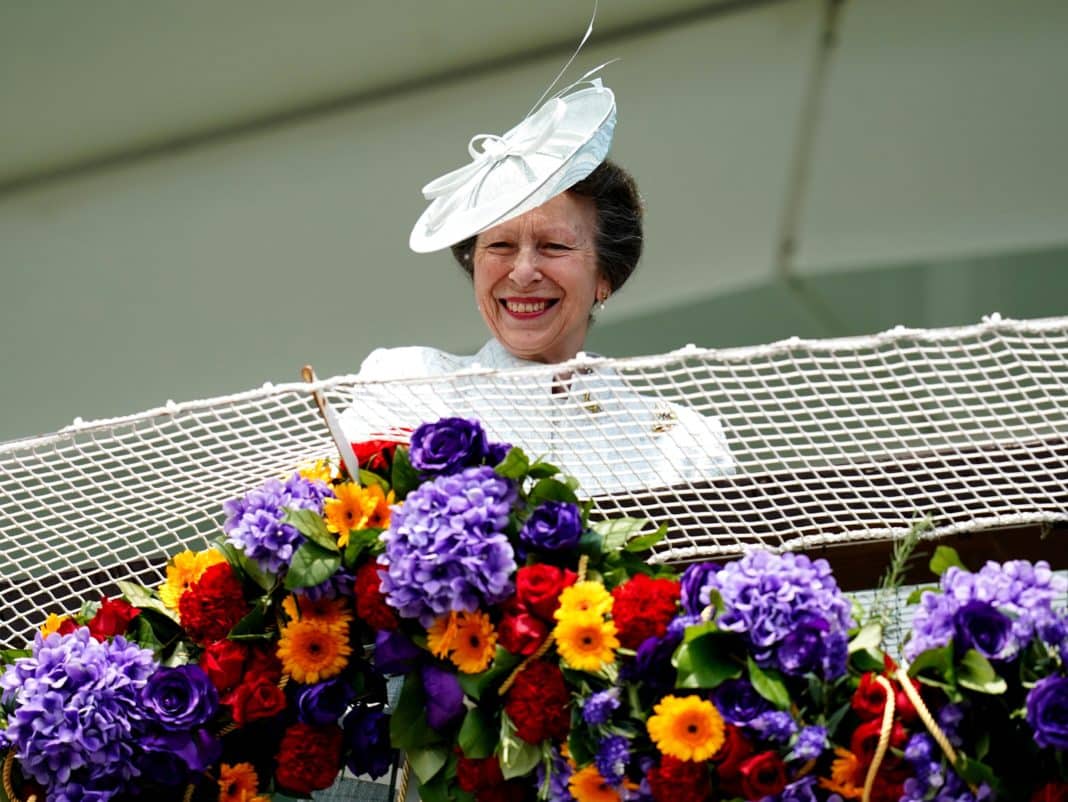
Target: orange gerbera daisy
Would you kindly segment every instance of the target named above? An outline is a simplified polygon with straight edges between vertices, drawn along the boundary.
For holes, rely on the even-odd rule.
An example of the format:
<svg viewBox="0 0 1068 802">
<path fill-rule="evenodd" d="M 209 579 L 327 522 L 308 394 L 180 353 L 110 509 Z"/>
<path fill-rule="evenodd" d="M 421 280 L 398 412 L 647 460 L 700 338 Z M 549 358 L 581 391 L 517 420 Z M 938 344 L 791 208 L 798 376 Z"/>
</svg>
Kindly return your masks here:
<svg viewBox="0 0 1068 802">
<path fill-rule="evenodd" d="M 283 600 L 282 606 L 285 613 L 290 620 L 316 620 L 333 627 L 347 627 L 353 618 L 353 612 L 347 608 L 344 600 L 324 598 L 314 600 L 306 596 L 295 594 L 291 594 Z"/>
<path fill-rule="evenodd" d="M 677 697 L 668 694 L 654 708 L 654 715 L 649 718 L 646 725 L 651 738 L 662 753 L 681 760 L 698 762 L 706 760 L 716 753 L 725 741 L 725 724 L 721 715 L 711 702 L 696 696 Z"/>
<path fill-rule="evenodd" d="M 167 565 L 165 582 L 159 588 L 160 599 L 167 608 L 177 611 L 179 599 L 191 585 L 198 581 L 206 569 L 213 565 L 225 561 L 225 557 L 215 548 L 199 552 L 187 550 L 174 556 Z"/>
<path fill-rule="evenodd" d="M 387 495 L 379 485 L 371 485 L 366 489 L 375 502 L 374 508 L 368 515 L 367 528 L 384 529 L 389 529 L 391 518 L 391 508 L 395 501 L 394 491 L 390 490 Z"/>
<path fill-rule="evenodd" d="M 591 764 L 572 774 L 568 783 L 569 789 L 577 802 L 619 802 L 621 797 L 617 789 L 607 783 L 594 765 Z"/>
<path fill-rule="evenodd" d="M 346 667 L 351 651 L 347 629 L 329 625 L 314 619 L 293 620 L 282 629 L 277 648 L 277 654 L 285 672 L 298 682 L 306 684 L 314 684 L 337 675 Z"/>
<path fill-rule="evenodd" d="M 477 612 L 461 612 L 457 614 L 456 632 L 452 646 L 453 650 L 450 658 L 462 673 L 477 673 L 487 669 L 496 651 L 497 635 L 488 614 Z"/>
<path fill-rule="evenodd" d="M 601 583 L 595 581 L 587 580 L 575 583 L 563 590 L 559 597 L 559 605 L 553 616 L 558 620 L 562 620 L 564 616 L 578 612 L 591 612 L 602 616 L 611 613 L 613 598 Z"/>
<path fill-rule="evenodd" d="M 427 630 L 428 649 L 436 657 L 447 658 L 452 648 L 457 632 L 457 617 L 455 612 L 450 612 L 434 620 Z"/>
<path fill-rule="evenodd" d="M 220 767 L 218 784 L 219 790 L 218 802 L 250 802 L 257 797 L 258 776 L 253 766 L 249 763 L 244 762 L 233 765 L 223 763 Z"/>
<path fill-rule="evenodd" d="M 557 616 L 560 620 L 553 632 L 558 652 L 569 667 L 579 670 L 591 672 L 599 671 L 604 664 L 609 664 L 615 662 L 615 651 L 620 646 L 614 622 L 604 620 L 600 614 L 593 612 L 571 612 L 561 617 L 558 612 Z"/>
<path fill-rule="evenodd" d="M 858 757 L 848 750 L 840 747 L 835 747 L 836 758 L 831 764 L 831 778 L 819 778 L 820 786 L 847 799 L 862 799 L 865 779 L 865 768 Z"/>
</svg>

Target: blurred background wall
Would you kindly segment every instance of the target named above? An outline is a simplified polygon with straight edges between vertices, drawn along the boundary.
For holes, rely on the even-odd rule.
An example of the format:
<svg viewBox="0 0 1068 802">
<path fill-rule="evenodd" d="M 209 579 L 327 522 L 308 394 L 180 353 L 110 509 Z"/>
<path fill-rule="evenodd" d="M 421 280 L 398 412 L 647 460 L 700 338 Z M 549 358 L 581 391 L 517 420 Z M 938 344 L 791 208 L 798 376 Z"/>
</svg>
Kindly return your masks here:
<svg viewBox="0 0 1068 802">
<path fill-rule="evenodd" d="M 419 0 L 146 4 L 7 1 L 0 13 L 0 441 L 58 429 L 78 416 L 88 419 L 297 379 L 299 366 L 310 361 L 321 376 L 355 371 L 368 351 L 380 345 L 425 344 L 470 353 L 486 338 L 467 283 L 446 254 L 418 256 L 407 251 L 408 231 L 424 205 L 419 188 L 467 159 L 465 145 L 473 132 L 503 132 L 528 110 L 575 46 L 591 9 L 572 0 Z M 640 270 L 597 322 L 588 346 L 609 356 L 659 352 L 685 345 L 718 346 L 873 332 L 895 325 L 940 326 L 975 322 L 986 312 L 1028 318 L 1064 314 L 1068 295 L 1068 106 L 1062 98 L 1068 67 L 1068 5 L 1061 0 L 736 0 L 601 0 L 596 31 L 571 74 L 618 56 L 603 75 L 620 103 L 614 157 L 636 175 L 648 207 L 647 252 Z"/>
</svg>

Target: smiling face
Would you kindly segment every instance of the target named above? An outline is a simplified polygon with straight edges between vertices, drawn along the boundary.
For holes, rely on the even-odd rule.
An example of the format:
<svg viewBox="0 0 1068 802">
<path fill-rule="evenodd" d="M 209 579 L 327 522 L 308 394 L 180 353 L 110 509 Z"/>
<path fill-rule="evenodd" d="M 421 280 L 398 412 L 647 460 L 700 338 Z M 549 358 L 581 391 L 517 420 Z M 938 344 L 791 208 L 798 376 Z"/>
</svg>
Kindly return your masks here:
<svg viewBox="0 0 1068 802">
<path fill-rule="evenodd" d="M 595 248 L 596 210 L 593 200 L 565 192 L 529 212 L 493 227 L 478 235 L 473 254 L 475 296 L 487 326 L 504 348 L 519 359 L 556 364 L 574 357 L 584 344 L 591 310 L 596 300 L 607 296 L 609 284 L 599 273 Z"/>
</svg>

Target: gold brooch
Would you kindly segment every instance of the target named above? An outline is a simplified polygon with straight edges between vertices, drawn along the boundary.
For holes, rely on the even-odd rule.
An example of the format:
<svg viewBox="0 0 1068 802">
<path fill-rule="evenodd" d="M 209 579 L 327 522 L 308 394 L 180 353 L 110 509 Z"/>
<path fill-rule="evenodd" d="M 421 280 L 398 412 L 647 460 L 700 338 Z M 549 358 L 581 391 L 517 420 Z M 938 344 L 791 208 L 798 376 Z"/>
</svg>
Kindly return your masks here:
<svg viewBox="0 0 1068 802">
<path fill-rule="evenodd" d="M 590 391 L 584 391 L 581 396 L 581 402 L 584 409 L 591 414 L 596 414 L 602 412 L 602 406 L 592 398 Z"/>
<path fill-rule="evenodd" d="M 669 431 L 677 424 L 678 417 L 675 411 L 666 405 L 658 405 L 653 414 L 654 420 L 652 431 L 657 434 Z"/>
</svg>

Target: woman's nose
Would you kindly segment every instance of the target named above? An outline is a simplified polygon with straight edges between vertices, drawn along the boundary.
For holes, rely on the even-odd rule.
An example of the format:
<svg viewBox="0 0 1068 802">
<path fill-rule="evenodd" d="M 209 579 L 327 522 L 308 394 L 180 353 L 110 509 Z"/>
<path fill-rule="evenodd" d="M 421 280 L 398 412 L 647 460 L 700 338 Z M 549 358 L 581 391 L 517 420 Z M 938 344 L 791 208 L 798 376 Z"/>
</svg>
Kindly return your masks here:
<svg viewBox="0 0 1068 802">
<path fill-rule="evenodd" d="M 542 278 L 539 265 L 539 256 L 535 248 L 522 246 L 517 250 L 510 275 L 513 282 L 520 287 L 525 287 L 537 282 Z"/>
</svg>

